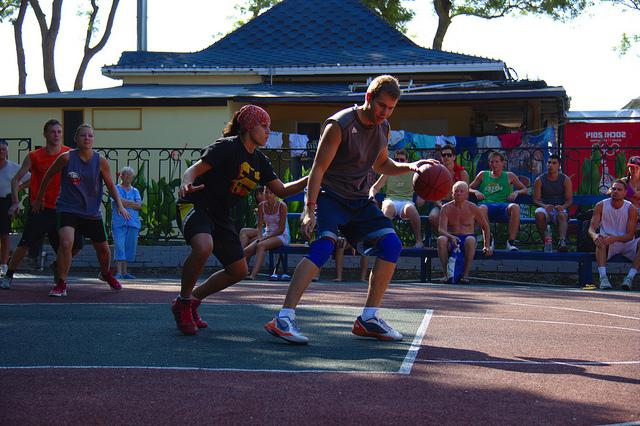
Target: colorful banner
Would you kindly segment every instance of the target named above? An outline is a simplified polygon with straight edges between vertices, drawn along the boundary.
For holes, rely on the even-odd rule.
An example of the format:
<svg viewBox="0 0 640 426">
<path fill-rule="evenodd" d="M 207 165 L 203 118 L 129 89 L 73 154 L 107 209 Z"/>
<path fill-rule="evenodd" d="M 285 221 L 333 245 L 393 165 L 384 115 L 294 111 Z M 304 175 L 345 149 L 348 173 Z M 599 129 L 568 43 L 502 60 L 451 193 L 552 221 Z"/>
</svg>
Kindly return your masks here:
<svg viewBox="0 0 640 426">
<path fill-rule="evenodd" d="M 574 190 L 581 194 L 604 194 L 614 179 L 626 176 L 626 161 L 633 155 L 640 155 L 640 122 L 605 122 L 601 123 L 585 122 L 565 123 L 564 130 L 564 172 L 572 178 Z"/>
</svg>

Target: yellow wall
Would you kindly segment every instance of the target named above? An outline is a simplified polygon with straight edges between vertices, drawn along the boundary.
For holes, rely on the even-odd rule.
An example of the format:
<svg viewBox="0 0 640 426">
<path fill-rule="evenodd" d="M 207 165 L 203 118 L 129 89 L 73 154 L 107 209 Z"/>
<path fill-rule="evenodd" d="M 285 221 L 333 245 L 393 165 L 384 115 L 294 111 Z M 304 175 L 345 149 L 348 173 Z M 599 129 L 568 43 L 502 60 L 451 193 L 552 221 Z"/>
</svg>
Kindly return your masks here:
<svg viewBox="0 0 640 426">
<path fill-rule="evenodd" d="M 411 132 L 435 135 L 468 135 L 470 130 L 469 123 L 472 118 L 472 108 L 468 105 L 450 106 L 446 107 L 422 105 L 417 106 L 399 104 L 390 119 L 392 130 L 406 130 Z M 321 123 L 327 118 L 341 109 L 351 106 L 353 104 L 331 104 L 327 105 L 267 105 L 266 107 L 272 119 L 272 129 L 283 132 L 292 133 L 296 131 L 296 123 L 301 122 L 316 122 Z M 238 108 L 242 105 L 234 105 L 232 109 Z M 360 99 L 354 99 L 355 104 Z"/>
<path fill-rule="evenodd" d="M 151 107 L 142 109 L 141 130 L 95 130 L 96 146 L 114 147 L 203 147 L 219 136 L 225 124 L 228 120 L 229 113 L 226 107 Z"/>
<path fill-rule="evenodd" d="M 121 130 L 106 130 L 117 125 L 112 119 L 125 111 L 121 108 L 96 108 L 98 114 L 102 114 L 103 118 L 111 113 L 110 119 L 102 119 L 98 128 L 95 132 L 95 146 L 100 147 L 184 147 L 202 147 L 220 135 L 225 124 L 231 115 L 226 107 L 150 107 L 149 108 L 127 109 L 140 115 L 140 127 Z M 31 138 L 34 145 L 43 145 L 42 128 L 47 120 L 54 118 L 62 121 L 63 108 L 0 108 L 0 138 Z M 92 108 L 84 108 L 84 119 L 91 124 L 95 116 Z M 128 127 L 132 127 L 132 120 L 127 119 Z"/>
<path fill-rule="evenodd" d="M 84 108 L 84 121 L 97 125 L 95 132 L 97 147 L 202 147 L 221 135 L 222 130 L 234 112 L 244 104 L 231 102 L 228 107 L 194 107 Z M 422 105 L 404 104 L 400 102 L 390 120 L 393 129 L 425 134 L 468 135 L 473 114 L 471 106 L 467 104 L 447 105 Z M 62 108 L 0 108 L 0 137 L 31 137 L 35 145 L 42 144 L 42 126 L 47 119 L 54 118 L 62 121 Z M 328 117 L 341 109 L 363 100 L 354 98 L 354 103 L 312 104 L 263 104 L 272 117 L 272 130 L 295 134 L 299 122 L 321 123 Z"/>
</svg>

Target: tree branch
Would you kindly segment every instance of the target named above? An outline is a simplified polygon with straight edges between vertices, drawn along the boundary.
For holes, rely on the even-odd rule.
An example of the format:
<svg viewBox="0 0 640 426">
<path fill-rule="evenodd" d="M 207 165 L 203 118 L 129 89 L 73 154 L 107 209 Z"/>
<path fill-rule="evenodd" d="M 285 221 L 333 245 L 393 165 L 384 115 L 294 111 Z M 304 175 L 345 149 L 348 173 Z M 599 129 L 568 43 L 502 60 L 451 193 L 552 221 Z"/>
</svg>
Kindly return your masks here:
<svg viewBox="0 0 640 426">
<path fill-rule="evenodd" d="M 84 49 L 84 54 L 74 82 L 74 90 L 81 90 L 83 86 L 83 78 L 89 63 L 96 54 L 104 48 L 111 34 L 113 26 L 115 20 L 115 16 L 120 0 L 113 0 L 109 14 L 105 30 L 99 42 L 94 47 L 90 47 L 90 42 L 93 32 L 94 25 L 98 11 L 98 7 L 95 0 L 91 0 L 92 9 L 87 28 L 87 32 Z"/>
<path fill-rule="evenodd" d="M 19 79 L 18 84 L 18 94 L 26 94 L 26 80 L 27 76 L 26 69 L 26 60 L 22 35 L 22 28 L 28 5 L 28 0 L 21 0 L 18 14 L 13 23 L 14 29 L 14 36 L 16 48 L 16 53 Z"/>
</svg>

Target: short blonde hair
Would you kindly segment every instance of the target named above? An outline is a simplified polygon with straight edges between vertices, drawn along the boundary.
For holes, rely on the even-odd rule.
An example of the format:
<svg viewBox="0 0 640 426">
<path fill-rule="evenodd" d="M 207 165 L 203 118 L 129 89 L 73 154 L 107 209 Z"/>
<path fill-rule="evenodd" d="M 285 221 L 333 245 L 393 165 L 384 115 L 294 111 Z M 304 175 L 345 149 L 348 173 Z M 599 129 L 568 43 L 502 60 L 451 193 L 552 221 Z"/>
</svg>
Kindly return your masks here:
<svg viewBox="0 0 640 426">
<path fill-rule="evenodd" d="M 460 181 L 455 182 L 452 187 L 452 191 L 456 189 L 456 188 L 461 186 L 465 186 L 468 191 L 468 184 L 464 181 L 460 180 Z"/>
<path fill-rule="evenodd" d="M 92 130 L 93 130 L 93 128 L 90 124 L 84 123 L 80 125 L 79 125 L 75 131 L 74 136 L 74 140 L 77 139 L 78 135 L 80 130 L 84 128 L 88 128 Z"/>
<path fill-rule="evenodd" d="M 398 79 L 390 75 L 380 75 L 374 79 L 368 86 L 367 93 L 371 93 L 373 98 L 377 97 L 382 92 L 386 93 L 395 99 L 399 99 L 401 95 L 401 91 Z"/>
</svg>

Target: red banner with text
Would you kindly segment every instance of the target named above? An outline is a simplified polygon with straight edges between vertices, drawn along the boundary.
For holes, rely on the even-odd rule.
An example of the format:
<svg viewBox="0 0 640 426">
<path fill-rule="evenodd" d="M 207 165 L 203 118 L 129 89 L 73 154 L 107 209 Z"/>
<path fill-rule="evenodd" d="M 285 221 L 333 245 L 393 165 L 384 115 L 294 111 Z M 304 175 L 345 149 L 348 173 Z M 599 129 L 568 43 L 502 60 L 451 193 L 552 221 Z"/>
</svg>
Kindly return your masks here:
<svg viewBox="0 0 640 426">
<path fill-rule="evenodd" d="M 626 162 L 632 155 L 640 155 L 640 122 L 607 122 L 601 123 L 577 122 L 564 124 L 564 173 L 571 177 L 574 189 L 577 193 L 590 194 L 605 193 L 614 179 L 627 175 Z"/>
</svg>

